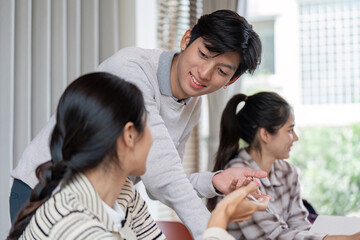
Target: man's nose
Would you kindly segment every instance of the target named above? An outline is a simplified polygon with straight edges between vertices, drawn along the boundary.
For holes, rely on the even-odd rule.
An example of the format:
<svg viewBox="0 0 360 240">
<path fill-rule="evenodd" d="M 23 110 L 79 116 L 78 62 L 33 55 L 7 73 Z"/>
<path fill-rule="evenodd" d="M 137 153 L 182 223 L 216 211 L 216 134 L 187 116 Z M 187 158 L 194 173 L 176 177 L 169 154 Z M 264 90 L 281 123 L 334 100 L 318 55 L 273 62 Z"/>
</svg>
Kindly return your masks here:
<svg viewBox="0 0 360 240">
<path fill-rule="evenodd" d="M 199 65 L 198 70 L 199 76 L 201 79 L 202 80 L 206 80 L 206 81 L 210 80 L 213 69 L 212 64 L 210 62 L 206 61 L 203 62 L 203 63 Z"/>
</svg>

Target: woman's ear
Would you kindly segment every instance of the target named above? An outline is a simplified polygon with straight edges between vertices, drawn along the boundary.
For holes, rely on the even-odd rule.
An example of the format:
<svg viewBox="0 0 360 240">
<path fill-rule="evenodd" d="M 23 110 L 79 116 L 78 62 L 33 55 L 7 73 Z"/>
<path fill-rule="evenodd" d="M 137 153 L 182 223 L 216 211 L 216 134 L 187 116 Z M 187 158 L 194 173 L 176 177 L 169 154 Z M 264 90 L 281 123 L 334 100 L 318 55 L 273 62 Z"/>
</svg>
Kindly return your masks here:
<svg viewBox="0 0 360 240">
<path fill-rule="evenodd" d="M 191 33 L 192 29 L 188 29 L 184 34 L 180 43 L 180 47 L 182 51 L 185 50 L 190 41 L 191 35 Z"/>
<path fill-rule="evenodd" d="M 259 131 L 259 137 L 260 141 L 265 143 L 266 144 L 270 142 L 271 138 L 271 134 L 264 128 L 260 128 Z"/>
<path fill-rule="evenodd" d="M 134 148 L 135 144 L 135 140 L 137 133 L 136 129 L 135 128 L 133 123 L 131 122 L 127 122 L 124 127 L 123 134 L 123 138 L 122 136 L 125 146 L 130 148 Z"/>
</svg>

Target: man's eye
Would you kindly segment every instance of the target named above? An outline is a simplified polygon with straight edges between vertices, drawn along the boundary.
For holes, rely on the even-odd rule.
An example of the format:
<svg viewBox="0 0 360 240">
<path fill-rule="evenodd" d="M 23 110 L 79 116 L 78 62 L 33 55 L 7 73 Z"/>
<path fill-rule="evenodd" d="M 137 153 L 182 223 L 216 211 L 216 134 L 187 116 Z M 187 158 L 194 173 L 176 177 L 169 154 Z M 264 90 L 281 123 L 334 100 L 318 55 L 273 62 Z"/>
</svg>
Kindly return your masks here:
<svg viewBox="0 0 360 240">
<path fill-rule="evenodd" d="M 228 73 L 224 72 L 220 67 L 218 70 L 221 75 L 226 76 L 227 74 Z"/>
<path fill-rule="evenodd" d="M 206 55 L 200 50 L 199 49 L 199 53 L 202 57 L 206 57 Z"/>
</svg>

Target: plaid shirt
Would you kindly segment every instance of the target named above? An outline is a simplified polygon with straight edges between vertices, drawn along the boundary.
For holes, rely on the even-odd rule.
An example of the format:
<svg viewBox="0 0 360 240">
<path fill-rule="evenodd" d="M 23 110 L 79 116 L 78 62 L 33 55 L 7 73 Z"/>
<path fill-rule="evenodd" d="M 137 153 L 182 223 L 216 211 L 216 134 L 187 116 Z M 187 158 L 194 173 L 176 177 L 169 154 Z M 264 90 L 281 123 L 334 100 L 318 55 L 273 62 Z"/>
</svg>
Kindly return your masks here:
<svg viewBox="0 0 360 240">
<path fill-rule="evenodd" d="M 229 223 L 227 231 L 237 239 L 282 239 L 287 240 L 291 239 L 302 240 L 322 239 L 327 235 L 309 232 L 311 225 L 307 219 L 308 213 L 302 202 L 300 191 L 300 185 L 298 179 L 298 174 L 295 167 L 291 164 L 283 160 L 276 160 L 273 165 L 271 170 L 267 178 L 259 179 L 260 185 L 260 190 L 271 197 L 268 207 L 271 213 L 265 212 L 255 212 L 250 220 L 241 222 Z M 236 167 L 247 167 L 253 169 L 260 169 L 256 163 L 244 149 L 241 149 L 238 157 L 230 161 L 225 168 Z"/>
</svg>

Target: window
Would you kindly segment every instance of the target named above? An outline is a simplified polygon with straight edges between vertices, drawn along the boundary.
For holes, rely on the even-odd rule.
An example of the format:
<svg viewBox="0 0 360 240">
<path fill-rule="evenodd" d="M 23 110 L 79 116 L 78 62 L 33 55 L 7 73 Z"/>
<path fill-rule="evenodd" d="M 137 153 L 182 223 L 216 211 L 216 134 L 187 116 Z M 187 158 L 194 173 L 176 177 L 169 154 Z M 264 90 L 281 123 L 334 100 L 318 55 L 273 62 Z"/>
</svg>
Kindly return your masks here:
<svg viewBox="0 0 360 240">
<path fill-rule="evenodd" d="M 257 32 L 261 40 L 262 44 L 262 58 L 260 66 L 259 64 L 259 69 L 254 73 L 259 74 L 274 74 L 275 72 L 275 68 L 274 47 L 274 20 L 267 20 L 263 21 L 255 21 L 251 22 L 255 31 Z"/>
<path fill-rule="evenodd" d="M 304 2 L 300 4 L 301 58 L 302 86 L 302 100 L 303 104 L 335 104 L 360 103 L 360 16 L 360 1 L 356 0 L 338 1 Z"/>
<path fill-rule="evenodd" d="M 179 44 L 184 33 L 188 29 L 194 25 L 200 16 L 202 12 L 202 2 L 199 0 L 157 0 L 158 10 L 158 25 L 157 33 L 158 47 L 166 49 L 179 49 Z"/>
</svg>

